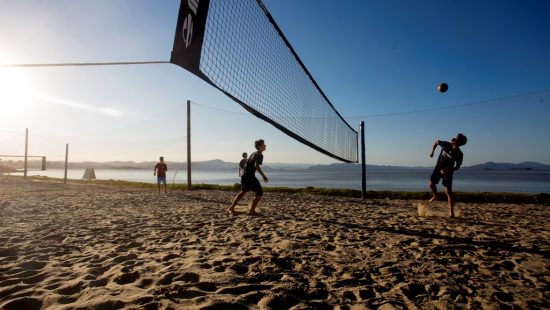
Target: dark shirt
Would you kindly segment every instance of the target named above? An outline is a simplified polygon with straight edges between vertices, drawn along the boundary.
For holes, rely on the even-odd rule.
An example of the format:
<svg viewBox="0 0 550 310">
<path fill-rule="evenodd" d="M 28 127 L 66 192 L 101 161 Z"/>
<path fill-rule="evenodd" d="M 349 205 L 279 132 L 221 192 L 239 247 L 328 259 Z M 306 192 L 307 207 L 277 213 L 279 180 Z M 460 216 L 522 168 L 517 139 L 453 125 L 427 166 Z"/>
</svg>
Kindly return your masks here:
<svg viewBox="0 0 550 310">
<path fill-rule="evenodd" d="M 463 159 L 463 155 L 462 151 L 458 147 L 454 149 L 450 142 L 444 141 L 438 141 L 438 144 L 442 149 L 438 159 L 436 167 L 440 169 L 449 169 L 458 170 L 462 163 Z M 456 168 L 454 167 L 456 162 Z"/>
<path fill-rule="evenodd" d="M 155 167 L 155 168 L 157 172 L 157 176 L 162 177 L 166 177 L 166 172 L 168 169 L 166 164 L 164 163 L 157 163 Z"/>
<path fill-rule="evenodd" d="M 255 152 L 251 154 L 251 156 L 247 159 L 243 175 L 243 177 L 253 177 L 255 174 L 256 168 L 256 164 L 261 165 L 262 165 L 263 161 L 263 156 L 264 155 L 259 152 Z"/>
</svg>

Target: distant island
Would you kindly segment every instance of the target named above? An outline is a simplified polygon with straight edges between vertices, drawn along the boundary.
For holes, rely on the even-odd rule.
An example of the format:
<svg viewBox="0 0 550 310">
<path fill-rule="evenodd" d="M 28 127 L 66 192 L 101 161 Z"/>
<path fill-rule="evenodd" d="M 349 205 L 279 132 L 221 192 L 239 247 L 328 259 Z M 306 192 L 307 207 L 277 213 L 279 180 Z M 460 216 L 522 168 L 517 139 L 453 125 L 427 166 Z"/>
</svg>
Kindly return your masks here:
<svg viewBox="0 0 550 310">
<path fill-rule="evenodd" d="M 297 172 L 339 172 L 356 171 L 360 168 L 360 164 L 338 163 L 323 165 L 291 164 L 279 163 L 264 165 L 264 170 L 269 171 L 286 171 L 291 170 Z M 550 165 L 528 161 L 519 163 L 501 163 L 489 162 L 468 166 L 464 166 L 460 169 L 468 171 L 550 171 Z M 103 162 L 91 162 L 69 162 L 69 168 L 74 169 L 94 168 L 99 169 L 152 169 L 156 163 L 152 161 L 148 162 L 119 161 Z M 192 162 L 193 169 L 204 171 L 236 170 L 237 163 L 227 162 L 218 159 L 214 160 Z M 367 165 L 367 171 L 410 171 L 429 170 L 434 167 L 421 167 L 374 165 Z M 7 173 L 22 169 L 24 164 L 22 160 L 12 161 L 0 161 L 0 172 Z M 167 163 L 171 170 L 185 170 L 188 164 L 184 162 L 169 162 Z M 46 165 L 47 169 L 60 169 L 64 168 L 64 161 L 48 161 Z M 31 169 L 40 169 L 42 164 L 41 160 L 29 160 L 27 166 Z"/>
</svg>

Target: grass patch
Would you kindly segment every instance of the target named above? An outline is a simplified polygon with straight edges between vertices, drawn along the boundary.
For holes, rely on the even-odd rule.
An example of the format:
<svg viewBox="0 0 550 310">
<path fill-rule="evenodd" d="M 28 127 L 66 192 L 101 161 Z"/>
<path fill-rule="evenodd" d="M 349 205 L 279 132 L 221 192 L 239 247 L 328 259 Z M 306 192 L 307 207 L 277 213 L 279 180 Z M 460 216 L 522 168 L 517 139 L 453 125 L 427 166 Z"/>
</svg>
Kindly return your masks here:
<svg viewBox="0 0 550 310">
<path fill-rule="evenodd" d="M 455 199 L 457 202 L 474 203 L 509 203 L 532 204 L 541 204 L 550 205 L 550 194 L 525 194 L 505 193 L 483 192 L 455 192 Z M 264 192 L 272 192 L 302 194 L 311 194 L 331 196 L 361 198 L 361 190 L 345 189 L 319 188 L 310 187 L 302 188 L 274 187 L 264 187 Z M 388 191 L 367 191 L 367 199 L 389 199 L 412 200 L 427 200 L 431 198 L 431 192 Z M 192 188 L 198 190 L 215 190 L 236 191 L 240 191 L 240 184 L 236 183 L 232 185 L 195 184 Z M 171 188 L 187 190 L 187 186 L 183 184 L 177 184 Z M 440 192 L 440 199 L 446 200 L 446 195 Z"/>
<path fill-rule="evenodd" d="M 543 193 L 534 194 L 499 193 L 491 192 L 455 192 L 455 199 L 457 202 L 472 203 L 507 203 L 530 204 L 537 204 L 550 205 L 550 194 Z M 264 192 L 274 192 L 300 194 L 311 194 L 331 196 L 361 198 L 361 190 L 345 189 L 315 188 L 313 187 L 299 188 L 277 187 L 264 187 Z M 431 196 L 430 192 L 387 191 L 367 191 L 367 199 L 389 199 L 412 200 L 428 200 Z M 116 180 L 74 180 L 70 179 L 68 183 L 87 184 L 94 184 L 112 186 L 122 186 L 156 189 L 158 184 L 154 183 L 136 182 Z M 231 191 L 235 192 L 240 190 L 240 184 L 236 183 L 232 185 L 201 184 L 192 184 L 192 190 L 214 190 Z M 169 184 L 168 187 L 172 190 L 187 190 L 187 184 Z M 33 176 L 28 179 L 49 180 L 61 180 L 63 179 L 38 176 Z M 440 193 L 440 199 L 446 200 L 445 193 Z"/>
</svg>

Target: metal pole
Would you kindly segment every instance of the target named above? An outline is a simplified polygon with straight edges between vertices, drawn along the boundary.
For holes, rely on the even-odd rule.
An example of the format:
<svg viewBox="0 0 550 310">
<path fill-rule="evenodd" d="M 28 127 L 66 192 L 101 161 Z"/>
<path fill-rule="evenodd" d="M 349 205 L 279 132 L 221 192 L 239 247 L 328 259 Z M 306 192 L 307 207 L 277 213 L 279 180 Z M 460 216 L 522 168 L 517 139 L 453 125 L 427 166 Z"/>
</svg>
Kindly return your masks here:
<svg viewBox="0 0 550 310">
<path fill-rule="evenodd" d="M 65 159 L 64 176 L 64 184 L 68 183 L 67 182 L 67 178 L 68 164 L 68 157 L 69 145 L 67 142 L 66 147 Z"/>
<path fill-rule="evenodd" d="M 25 137 L 25 147 L 24 164 L 24 178 L 27 178 L 28 162 L 28 128 L 26 128 Z"/>
<path fill-rule="evenodd" d="M 362 199 L 366 199 L 366 193 L 367 195 L 366 188 L 366 170 L 365 149 L 365 144 L 364 125 L 364 121 L 361 121 L 360 125 L 361 145 L 361 153 L 362 173 Z"/>
<path fill-rule="evenodd" d="M 187 102 L 187 190 L 191 190 L 192 186 L 191 179 L 191 115 L 190 117 L 191 109 L 191 102 L 189 99 Z"/>
</svg>

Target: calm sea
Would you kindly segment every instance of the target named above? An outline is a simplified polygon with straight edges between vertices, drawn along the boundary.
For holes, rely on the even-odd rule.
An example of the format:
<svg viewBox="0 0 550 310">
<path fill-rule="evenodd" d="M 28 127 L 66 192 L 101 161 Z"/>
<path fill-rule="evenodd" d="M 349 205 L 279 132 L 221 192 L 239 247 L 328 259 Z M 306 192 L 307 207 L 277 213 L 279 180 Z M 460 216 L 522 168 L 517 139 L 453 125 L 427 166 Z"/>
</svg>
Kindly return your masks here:
<svg viewBox="0 0 550 310">
<path fill-rule="evenodd" d="M 550 172 L 508 172 L 486 171 L 479 172 L 462 170 L 455 174 L 453 185 L 454 191 L 477 192 L 544 193 L 550 193 Z M 338 188 L 361 189 L 361 177 L 360 172 L 354 173 L 328 172 L 290 172 L 271 171 L 267 174 L 270 182 L 264 186 L 272 186 L 302 188 L 309 186 L 319 188 Z M 367 190 L 421 191 L 428 191 L 427 182 L 432 171 L 427 170 L 416 172 L 407 171 L 399 172 L 367 172 Z M 155 183 L 157 178 L 153 176 L 152 169 L 94 169 L 97 179 L 110 180 L 120 180 Z M 193 171 L 192 182 L 225 185 L 230 185 L 241 182 L 235 171 Z M 186 170 L 169 172 L 167 178 L 169 183 L 187 183 L 187 177 Z M 45 171 L 29 171 L 29 175 L 39 175 L 58 178 L 63 178 L 64 173 L 63 169 L 52 169 Z M 84 169 L 69 169 L 68 174 L 68 179 L 81 179 L 84 173 Z"/>
</svg>

